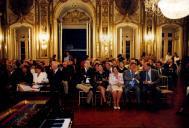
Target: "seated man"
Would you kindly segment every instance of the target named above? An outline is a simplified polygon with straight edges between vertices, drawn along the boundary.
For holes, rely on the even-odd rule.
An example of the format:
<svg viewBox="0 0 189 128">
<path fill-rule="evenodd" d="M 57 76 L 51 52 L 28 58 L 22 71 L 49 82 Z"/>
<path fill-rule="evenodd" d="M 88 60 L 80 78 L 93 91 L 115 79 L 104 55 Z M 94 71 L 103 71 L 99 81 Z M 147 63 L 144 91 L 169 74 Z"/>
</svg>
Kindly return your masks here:
<svg viewBox="0 0 189 128">
<path fill-rule="evenodd" d="M 136 63 L 131 63 L 130 66 L 130 70 L 126 70 L 123 75 L 124 82 L 125 88 L 125 92 L 126 100 L 127 100 L 129 99 L 130 101 L 129 95 L 129 91 L 132 90 L 134 90 L 136 94 L 137 102 L 139 105 L 140 103 L 140 92 L 139 81 L 139 77 L 140 77 L 138 72 L 137 71 L 137 67 Z"/>
<path fill-rule="evenodd" d="M 165 75 L 168 76 L 168 81 L 169 89 L 174 90 L 176 86 L 178 76 L 177 75 L 177 68 L 176 63 L 175 65 L 172 59 L 170 59 L 170 61 L 169 59 L 165 65 L 164 63 L 164 67 L 163 65 L 164 69 Z"/>
<path fill-rule="evenodd" d="M 154 107 L 158 107 L 158 106 L 160 102 L 161 91 L 159 87 L 158 86 L 158 85 L 160 81 L 159 74 L 158 76 L 158 71 L 154 69 L 152 69 L 150 63 L 146 62 L 145 62 L 143 66 L 144 72 L 143 70 L 140 74 L 140 78 L 142 86 L 142 92 L 144 100 L 145 102 L 148 97 L 146 96 L 150 96 L 147 94 L 151 94 L 152 97 L 154 102 Z"/>
<path fill-rule="evenodd" d="M 88 106 L 90 104 L 93 97 L 93 94 L 95 90 L 96 89 L 92 86 L 94 85 L 93 78 L 94 75 L 93 70 L 90 65 L 90 61 L 86 60 L 85 60 L 84 64 L 84 68 L 81 69 L 80 74 L 80 84 L 77 84 L 76 88 L 81 90 L 85 92 L 86 94 L 87 92 L 87 99 L 86 101 Z"/>
<path fill-rule="evenodd" d="M 62 80 L 63 78 L 62 82 L 64 87 L 64 93 L 67 94 L 68 94 L 69 90 L 69 82 L 71 78 L 71 74 L 72 72 L 69 67 L 68 64 L 69 62 L 68 61 L 64 61 L 63 63 L 62 76 Z"/>
<path fill-rule="evenodd" d="M 165 75 L 164 67 L 162 66 L 162 62 L 161 61 L 157 61 L 156 64 L 156 68 L 160 77 L 164 75 Z"/>
<path fill-rule="evenodd" d="M 21 77 L 20 79 L 21 73 L 21 71 L 15 68 L 17 67 L 13 64 L 13 65 L 8 64 L 10 65 L 7 65 L 8 79 L 8 86 L 10 90 L 15 91 L 16 91 L 17 87 L 17 84 L 19 84 Z"/>
</svg>

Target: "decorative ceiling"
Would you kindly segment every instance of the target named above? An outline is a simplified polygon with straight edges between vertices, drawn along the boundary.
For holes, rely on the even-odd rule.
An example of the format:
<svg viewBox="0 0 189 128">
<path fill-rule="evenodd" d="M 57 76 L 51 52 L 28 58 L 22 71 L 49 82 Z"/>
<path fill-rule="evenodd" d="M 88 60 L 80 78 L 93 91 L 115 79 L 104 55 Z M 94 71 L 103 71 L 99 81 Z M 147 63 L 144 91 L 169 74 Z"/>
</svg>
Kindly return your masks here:
<svg viewBox="0 0 189 128">
<path fill-rule="evenodd" d="M 34 0 L 9 0 L 10 4 L 10 8 L 15 14 L 19 16 L 23 16 L 28 14 L 32 8 L 34 3 Z"/>
<path fill-rule="evenodd" d="M 4 12 L 5 10 L 6 4 L 6 0 L 0 0 L 0 12 Z"/>
<path fill-rule="evenodd" d="M 136 12 L 136 11 L 138 7 L 138 1 L 140 0 L 115 0 L 115 3 L 119 12 L 123 15 L 127 15 L 125 14 L 131 15 Z"/>
</svg>

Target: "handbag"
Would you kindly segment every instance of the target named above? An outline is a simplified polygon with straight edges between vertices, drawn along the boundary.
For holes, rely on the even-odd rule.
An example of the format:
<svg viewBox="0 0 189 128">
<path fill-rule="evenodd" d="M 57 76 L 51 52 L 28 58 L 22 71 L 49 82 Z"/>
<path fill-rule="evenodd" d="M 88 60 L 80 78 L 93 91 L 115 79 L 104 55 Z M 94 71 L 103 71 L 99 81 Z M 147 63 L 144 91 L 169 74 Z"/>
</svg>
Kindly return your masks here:
<svg viewBox="0 0 189 128">
<path fill-rule="evenodd" d="M 81 90 L 85 92 L 86 93 L 88 93 L 91 88 L 94 88 L 89 84 L 78 84 L 77 83 L 76 88 Z"/>
</svg>

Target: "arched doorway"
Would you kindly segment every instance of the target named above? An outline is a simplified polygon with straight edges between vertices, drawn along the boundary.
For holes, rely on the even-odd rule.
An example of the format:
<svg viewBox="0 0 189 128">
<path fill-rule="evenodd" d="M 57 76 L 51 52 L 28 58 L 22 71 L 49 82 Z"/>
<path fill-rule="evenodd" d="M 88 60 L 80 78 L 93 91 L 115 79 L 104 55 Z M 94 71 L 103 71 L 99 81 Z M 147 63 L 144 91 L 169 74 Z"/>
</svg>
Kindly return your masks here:
<svg viewBox="0 0 189 128">
<path fill-rule="evenodd" d="M 172 55 L 176 52 L 179 56 L 180 57 L 182 57 L 182 42 L 183 38 L 182 34 L 183 32 L 181 31 L 183 31 L 181 26 L 176 24 L 164 24 L 166 25 L 162 25 L 161 30 L 161 50 L 160 48 L 161 54 L 161 58 L 164 58 L 168 52 Z"/>
<path fill-rule="evenodd" d="M 80 9 L 73 9 L 75 10 L 70 10 L 64 13 L 61 19 L 60 25 L 59 28 L 59 48 L 62 48 L 62 51 L 60 51 L 60 55 L 61 53 L 63 58 L 64 56 L 64 54 L 62 54 L 66 51 L 69 51 L 72 55 L 78 58 L 80 57 L 84 57 L 86 55 L 90 55 L 91 45 L 92 40 L 91 39 L 91 34 L 92 36 L 91 29 L 92 29 L 91 26 L 92 22 L 90 17 L 87 13 Z"/>
<path fill-rule="evenodd" d="M 57 56 L 58 60 L 62 60 L 64 51 L 67 50 L 71 50 L 75 52 L 79 51 L 84 52 L 91 57 L 95 57 L 96 55 L 96 47 L 94 41 L 95 43 L 95 29 L 92 28 L 95 28 L 95 12 L 94 8 L 90 5 L 90 2 L 86 2 L 75 0 L 71 0 L 73 1 L 62 2 L 64 3 L 59 2 L 55 8 L 55 14 L 54 16 L 56 20 L 54 20 L 54 25 L 53 34 L 54 45 L 52 45 L 51 53 L 59 55 Z M 82 39 L 86 41 L 85 45 L 84 43 L 85 49 L 80 49 L 74 48 L 73 44 L 66 46 L 68 45 L 63 43 L 65 43 L 65 40 L 63 39 L 65 32 L 66 31 L 73 31 L 74 33 L 78 33 L 75 31 L 84 31 L 82 35 L 83 37 Z M 76 39 L 77 41 L 77 37 L 75 37 Z"/>
<path fill-rule="evenodd" d="M 8 37 L 7 41 L 6 46 L 5 45 L 8 55 L 7 57 L 11 59 L 18 59 L 22 60 L 27 59 L 32 59 L 33 55 L 31 54 L 33 53 L 32 50 L 33 45 L 35 45 L 36 44 L 32 43 L 33 39 L 33 29 L 31 25 L 25 23 L 19 24 L 21 23 L 18 23 L 11 25 L 9 30 L 8 31 Z"/>
<path fill-rule="evenodd" d="M 140 56 L 140 45 L 141 44 L 137 43 L 139 39 L 139 36 L 138 29 L 137 25 L 130 23 L 123 23 L 116 26 L 116 35 L 115 46 L 116 46 L 115 48 L 117 49 L 117 53 L 115 54 L 123 54 L 124 57 L 128 59 L 135 57 L 135 58 L 139 58 Z"/>
</svg>

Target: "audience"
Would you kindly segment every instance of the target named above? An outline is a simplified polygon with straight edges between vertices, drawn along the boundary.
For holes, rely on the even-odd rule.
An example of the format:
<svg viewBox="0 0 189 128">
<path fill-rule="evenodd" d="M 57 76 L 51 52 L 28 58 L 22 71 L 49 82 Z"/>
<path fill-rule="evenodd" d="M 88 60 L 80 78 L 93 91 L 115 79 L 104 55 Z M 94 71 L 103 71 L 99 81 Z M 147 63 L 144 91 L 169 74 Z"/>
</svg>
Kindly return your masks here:
<svg viewBox="0 0 189 128">
<path fill-rule="evenodd" d="M 97 59 L 86 56 L 83 60 L 79 60 L 71 56 L 69 52 L 66 52 L 66 56 L 62 63 L 56 62 L 56 58 L 55 54 L 50 61 L 42 61 L 22 60 L 24 61 L 7 60 L 0 63 L 0 79 L 1 91 L 6 90 L 12 91 L 16 91 L 18 83 L 24 83 L 33 87 L 34 89 L 36 86 L 43 86 L 49 84 L 52 91 L 59 92 L 60 94 L 64 94 L 68 95 L 71 92 L 75 91 L 76 88 L 83 91 L 87 94 L 86 104 L 87 106 L 91 104 L 97 90 L 100 92 L 101 100 L 104 106 L 107 102 L 107 97 L 106 93 L 110 91 L 113 98 L 113 109 L 120 109 L 121 103 L 121 97 L 123 97 L 128 103 L 131 99 L 131 90 L 136 96 L 136 101 L 138 105 L 146 102 L 150 96 L 154 102 L 153 101 L 154 106 L 158 106 L 160 103 L 161 92 L 159 87 L 160 81 L 160 76 L 167 76 L 169 81 L 169 85 L 170 89 L 174 89 L 178 74 L 178 69 L 180 65 L 180 59 L 176 53 L 172 57 L 169 53 L 165 58 L 165 61 L 155 60 L 153 56 L 144 54 L 141 59 L 132 58 L 127 60 L 120 54 L 117 58 L 107 58 L 104 60 Z"/>
</svg>

